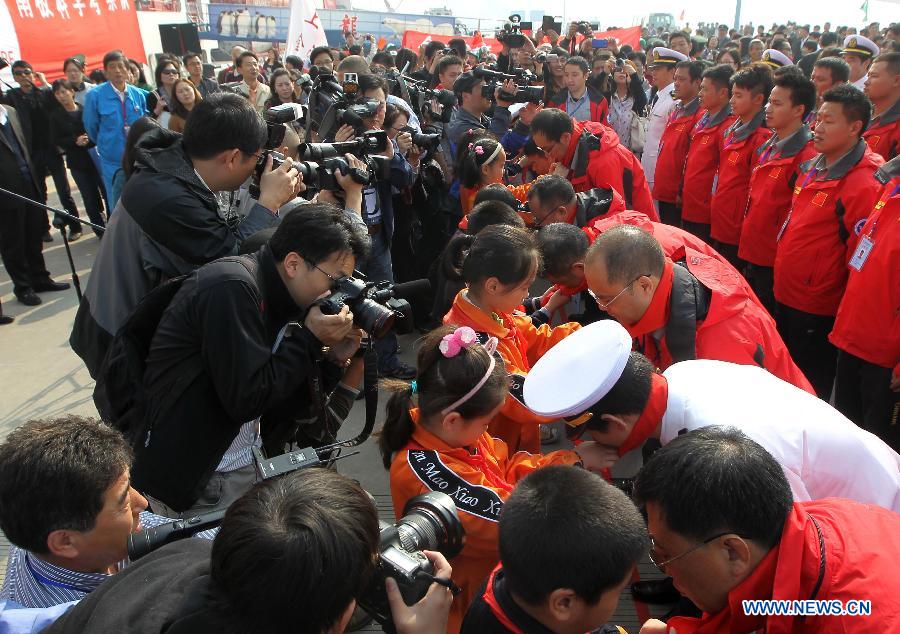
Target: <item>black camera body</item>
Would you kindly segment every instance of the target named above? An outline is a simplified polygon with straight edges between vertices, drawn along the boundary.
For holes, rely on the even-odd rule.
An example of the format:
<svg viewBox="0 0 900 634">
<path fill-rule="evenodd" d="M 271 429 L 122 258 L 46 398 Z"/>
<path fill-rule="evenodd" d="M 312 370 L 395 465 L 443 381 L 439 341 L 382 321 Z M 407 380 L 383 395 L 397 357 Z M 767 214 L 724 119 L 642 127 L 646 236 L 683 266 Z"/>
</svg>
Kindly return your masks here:
<svg viewBox="0 0 900 634">
<path fill-rule="evenodd" d="M 424 597 L 433 582 L 433 566 L 421 550 L 439 551 L 449 559 L 456 556 L 463 548 L 465 533 L 452 497 L 439 492 L 429 492 L 410 499 L 404 509 L 404 515 L 395 525 L 380 522 L 379 558 L 373 579 L 364 595 L 359 598 L 359 606 L 381 624 L 385 625 L 393 623 L 385 589 L 385 580 L 389 577 L 395 579 L 405 603 L 410 607 Z"/>
<path fill-rule="evenodd" d="M 363 119 L 374 117 L 377 113 L 380 103 L 376 100 L 367 99 L 360 102 L 349 105 L 345 108 L 338 111 L 337 115 L 338 125 L 348 125 L 354 128 L 354 133 L 358 136 L 362 136 L 367 129 Z"/>
<path fill-rule="evenodd" d="M 354 324 L 374 338 L 380 338 L 387 334 L 395 326 L 398 334 L 404 334 L 412 331 L 413 323 L 411 306 L 407 301 L 394 296 L 394 285 L 390 282 L 369 282 L 353 277 L 343 277 L 338 279 L 332 294 L 316 303 L 324 314 L 338 314 L 346 304 L 353 314 Z"/>
<path fill-rule="evenodd" d="M 267 127 L 267 138 L 265 146 L 257 161 L 253 178 L 249 190 L 251 196 L 255 199 L 260 199 L 260 179 L 264 171 L 268 157 L 272 155 L 273 163 L 273 169 L 277 169 L 286 158 L 274 149 L 282 147 L 286 130 L 285 126 L 294 124 L 294 122 L 304 123 L 308 116 L 308 110 L 307 106 L 294 103 L 286 103 L 268 109 L 263 116 Z"/>
<path fill-rule="evenodd" d="M 520 48 L 525 45 L 526 37 L 522 32 L 521 25 L 521 17 L 516 14 L 509 16 L 509 21 L 504 24 L 502 28 L 495 32 L 495 39 L 511 48 Z"/>
<path fill-rule="evenodd" d="M 434 151 L 439 147 L 442 137 L 442 133 L 429 133 L 419 132 L 407 125 L 399 131 L 411 134 L 413 144 L 425 151 Z"/>
<path fill-rule="evenodd" d="M 453 91 L 444 89 L 429 89 L 425 82 L 410 77 L 395 69 L 390 69 L 384 74 L 389 86 L 389 93 L 402 99 L 410 105 L 417 116 L 421 119 L 423 123 L 427 121 L 449 123 L 453 109 L 457 104 L 457 97 Z M 433 107 L 432 102 L 438 104 L 440 108 L 439 112 Z"/>
<path fill-rule="evenodd" d="M 324 143 L 303 143 L 298 146 L 299 158 L 303 160 L 321 161 L 327 158 L 339 157 L 349 153 L 361 158 L 370 154 L 378 154 L 386 151 L 391 143 L 385 130 L 370 130 L 364 132 L 353 140 L 344 142 Z"/>
</svg>

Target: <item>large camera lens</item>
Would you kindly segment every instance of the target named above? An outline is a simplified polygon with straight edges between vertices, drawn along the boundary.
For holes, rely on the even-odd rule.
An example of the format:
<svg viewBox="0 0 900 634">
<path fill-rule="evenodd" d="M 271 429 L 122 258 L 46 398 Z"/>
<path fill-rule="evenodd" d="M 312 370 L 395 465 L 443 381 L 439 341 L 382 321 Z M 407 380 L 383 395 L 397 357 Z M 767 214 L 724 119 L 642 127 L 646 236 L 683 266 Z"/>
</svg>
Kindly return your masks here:
<svg viewBox="0 0 900 634">
<path fill-rule="evenodd" d="M 370 299 L 366 298 L 350 306 L 351 307 L 356 325 L 374 338 L 380 338 L 386 335 L 394 325 L 395 315 L 393 311 L 375 302 Z"/>
<path fill-rule="evenodd" d="M 446 494 L 438 492 L 430 492 L 412 498 L 404 507 L 404 515 L 396 524 L 400 542 L 404 549 L 410 552 L 421 550 L 439 551 L 449 559 L 457 555 L 462 550 L 465 533 L 453 500 Z"/>
</svg>

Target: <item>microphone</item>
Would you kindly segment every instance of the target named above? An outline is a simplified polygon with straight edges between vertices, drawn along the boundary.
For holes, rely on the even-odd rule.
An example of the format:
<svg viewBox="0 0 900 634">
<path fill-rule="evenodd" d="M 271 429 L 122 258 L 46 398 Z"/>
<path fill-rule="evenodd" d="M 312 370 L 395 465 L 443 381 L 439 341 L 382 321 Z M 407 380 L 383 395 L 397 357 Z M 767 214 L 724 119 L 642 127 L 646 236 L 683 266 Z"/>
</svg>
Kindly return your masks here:
<svg viewBox="0 0 900 634">
<path fill-rule="evenodd" d="M 128 540 L 128 557 L 133 562 L 164 545 L 184 538 L 213 527 L 220 525 L 226 510 L 221 510 L 178 520 L 135 533 L 130 534 Z"/>
<path fill-rule="evenodd" d="M 429 279 L 421 278 L 423 279 L 413 280 L 408 282 L 398 283 L 393 286 L 393 296 L 398 298 L 405 299 L 413 298 L 424 294 L 430 291 L 431 285 Z"/>
</svg>

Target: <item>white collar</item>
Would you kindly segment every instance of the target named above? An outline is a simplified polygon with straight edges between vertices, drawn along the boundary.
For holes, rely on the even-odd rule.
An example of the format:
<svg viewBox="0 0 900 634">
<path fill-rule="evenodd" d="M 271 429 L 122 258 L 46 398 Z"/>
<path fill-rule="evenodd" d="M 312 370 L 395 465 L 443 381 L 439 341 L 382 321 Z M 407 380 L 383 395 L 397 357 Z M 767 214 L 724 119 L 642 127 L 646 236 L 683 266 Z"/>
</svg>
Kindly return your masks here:
<svg viewBox="0 0 900 634">
<path fill-rule="evenodd" d="M 6 125 L 6 124 L 9 119 L 8 114 L 5 108 L 1 104 L 0 106 L 0 125 Z"/>
</svg>

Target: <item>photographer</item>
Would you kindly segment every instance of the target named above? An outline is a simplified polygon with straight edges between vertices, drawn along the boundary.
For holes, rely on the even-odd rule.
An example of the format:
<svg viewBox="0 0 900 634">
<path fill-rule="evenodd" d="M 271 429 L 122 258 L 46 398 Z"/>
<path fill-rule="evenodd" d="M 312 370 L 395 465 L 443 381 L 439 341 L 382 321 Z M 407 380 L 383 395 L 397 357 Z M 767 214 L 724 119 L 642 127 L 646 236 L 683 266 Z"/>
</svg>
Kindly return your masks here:
<svg viewBox="0 0 900 634">
<path fill-rule="evenodd" d="M 220 217 L 215 192 L 235 190 L 252 175 L 268 135 L 264 121 L 241 96 L 218 92 L 196 105 L 182 136 L 161 129 L 148 132 L 137 145 L 135 171 L 126 184 L 117 213 L 111 216 L 69 338 L 73 350 L 83 359 L 92 377 L 97 377 L 111 339 L 141 299 L 164 280 L 187 273 L 216 258 L 237 253 L 241 241 L 258 230 L 278 224 L 277 209 L 294 196 L 301 185 L 289 162 L 277 170 L 267 168 L 261 179 L 261 199 L 238 225 L 231 227 Z M 94 396 L 103 415 L 103 387 L 98 385 Z"/>
<path fill-rule="evenodd" d="M 95 633 L 242 634 L 248 632 L 290 632 L 298 634 L 342 633 L 373 578 L 379 549 L 379 527 L 377 510 L 365 491 L 356 483 L 328 469 L 307 469 L 263 482 L 231 506 L 211 547 L 207 540 L 187 539 L 165 546 L 110 580 L 53 625 L 46 633 Z M 393 621 L 399 634 L 443 634 L 453 594 L 446 587 L 433 583 L 424 598 L 411 607 L 406 606 L 392 579 L 386 582 Z M 424 551 L 435 567 L 434 576 L 448 580 L 453 570 L 440 553 Z"/>
<path fill-rule="evenodd" d="M 371 242 L 371 254 L 361 267 L 370 281 L 390 281 L 394 280 L 391 258 L 391 245 L 394 233 L 395 221 L 392 196 L 392 187 L 402 189 L 411 186 L 416 180 L 418 168 L 418 151 L 409 155 L 415 163 L 414 167 L 404 156 L 413 150 L 411 135 L 407 132 L 400 132 L 396 138 L 396 150 L 393 144 L 389 145 L 383 156 L 390 159 L 390 179 L 379 179 L 363 189 L 363 202 L 362 217 L 367 227 Z M 379 103 L 373 116 L 363 118 L 364 127 L 369 130 L 381 130 L 384 126 L 388 88 L 386 80 L 380 76 L 368 74 L 359 76 L 359 91 L 361 100 Z M 414 370 L 398 359 L 396 335 L 392 332 L 374 342 L 378 357 L 379 374 L 384 377 L 403 379 L 413 378 Z M 347 141 L 355 137 L 359 131 L 345 124 L 338 129 L 334 139 L 338 142 Z"/>
<path fill-rule="evenodd" d="M 527 141 L 530 123 L 537 110 L 533 104 L 528 104 L 519 112 L 519 121 L 514 129 L 510 130 L 511 113 L 509 107 L 513 103 L 501 100 L 499 94 L 501 90 L 514 95 L 519 89 L 512 80 L 508 80 L 494 90 L 495 107 L 491 119 L 484 114 L 491 108 L 492 102 L 483 95 L 485 82 L 470 71 L 460 75 L 453 86 L 459 102 L 459 107 L 453 114 L 447 129 L 447 134 L 453 148 L 455 158 L 458 145 L 465 134 L 471 129 L 487 129 L 496 136 L 507 151 L 512 154 L 519 150 Z"/>
<path fill-rule="evenodd" d="M 367 254 L 369 241 L 355 213 L 320 203 L 304 204 L 287 213 L 267 245 L 254 254 L 217 260 L 198 269 L 184 280 L 158 324 L 149 349 L 142 381 L 146 404 L 142 427 L 135 431 L 136 459 L 133 474 L 135 486 L 148 495 L 155 513 L 175 517 L 224 508 L 245 492 L 256 479 L 251 449 L 261 444 L 260 436 L 291 436 L 282 432 L 313 411 L 340 378 L 345 364 L 358 351 L 361 333 L 353 327 L 353 315 L 346 306 L 337 314 L 324 314 L 315 301 L 332 292 L 338 279 L 349 276 Z M 347 177 L 344 185 L 358 199 L 360 186 Z"/>
</svg>

